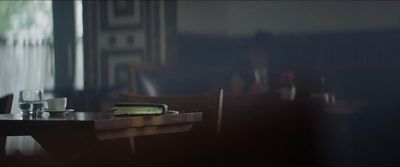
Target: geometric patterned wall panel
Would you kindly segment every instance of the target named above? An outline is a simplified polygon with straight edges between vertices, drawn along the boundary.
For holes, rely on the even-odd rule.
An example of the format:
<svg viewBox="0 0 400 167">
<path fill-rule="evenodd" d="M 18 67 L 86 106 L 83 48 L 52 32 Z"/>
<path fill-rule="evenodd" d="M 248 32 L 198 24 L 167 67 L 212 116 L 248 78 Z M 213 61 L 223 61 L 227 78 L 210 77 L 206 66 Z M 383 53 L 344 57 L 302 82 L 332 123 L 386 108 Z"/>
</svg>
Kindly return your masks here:
<svg viewBox="0 0 400 167">
<path fill-rule="evenodd" d="M 161 1 L 143 1 L 135 0 L 113 1 L 109 0 L 107 1 L 84 1 L 84 16 L 85 58 L 85 87 L 91 89 L 111 89 L 129 84 L 127 72 L 131 64 L 138 63 L 143 63 L 162 64 L 166 63 L 168 50 L 170 45 L 169 37 L 173 37 L 168 33 L 175 32 L 170 30 L 174 28 L 176 18 L 170 18 L 176 16 L 167 13 L 171 13 L 171 7 L 176 3 Z M 172 12 L 176 12 L 173 7 Z"/>
</svg>

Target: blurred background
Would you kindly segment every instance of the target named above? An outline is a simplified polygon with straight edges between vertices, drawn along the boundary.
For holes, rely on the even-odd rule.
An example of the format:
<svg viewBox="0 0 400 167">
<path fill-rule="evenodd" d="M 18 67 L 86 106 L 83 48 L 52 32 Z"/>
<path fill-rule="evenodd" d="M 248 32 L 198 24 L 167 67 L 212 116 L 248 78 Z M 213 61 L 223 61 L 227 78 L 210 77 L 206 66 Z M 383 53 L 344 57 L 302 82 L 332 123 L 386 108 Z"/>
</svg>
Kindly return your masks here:
<svg viewBox="0 0 400 167">
<path fill-rule="evenodd" d="M 267 64 L 268 75 L 264 76 L 271 92 L 275 87 L 280 73 L 288 70 L 294 73 L 299 96 L 319 89 L 321 76 L 329 90 L 335 94 L 337 100 L 356 100 L 368 104 L 361 112 L 333 117 L 327 123 L 332 134 L 332 145 L 328 154 L 340 165 L 397 165 L 400 161 L 397 157 L 400 125 L 398 121 L 400 108 L 398 101 L 399 88 L 400 32 L 400 2 L 392 1 L 194 1 L 187 0 L 177 1 L 79 1 L 47 1 L 8 0 L 0 2 L 0 96 L 12 93 L 16 96 L 21 89 L 44 89 L 48 97 L 68 97 L 68 108 L 91 112 L 103 111 L 117 101 L 121 92 L 143 95 L 159 96 L 166 95 L 188 95 L 223 88 L 228 95 L 235 93 L 232 78 L 237 73 L 245 71 L 253 65 L 251 58 L 253 47 L 265 49 L 261 54 L 268 54 Z M 17 112 L 17 100 L 14 99 L 13 112 Z M 18 145 L 22 148 L 23 143 L 21 139 Z M 248 84 L 244 78 L 244 86 Z"/>
</svg>

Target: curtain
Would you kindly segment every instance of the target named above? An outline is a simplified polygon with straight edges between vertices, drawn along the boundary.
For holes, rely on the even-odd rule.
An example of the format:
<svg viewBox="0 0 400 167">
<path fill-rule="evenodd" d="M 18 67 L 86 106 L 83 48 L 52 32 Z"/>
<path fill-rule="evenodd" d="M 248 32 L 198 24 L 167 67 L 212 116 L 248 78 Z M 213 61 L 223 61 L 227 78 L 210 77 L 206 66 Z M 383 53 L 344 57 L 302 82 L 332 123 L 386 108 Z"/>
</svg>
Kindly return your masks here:
<svg viewBox="0 0 400 167">
<path fill-rule="evenodd" d="M 51 90 L 54 85 L 54 55 L 53 46 L 46 44 L 16 44 L 8 45 L 4 44 L 0 46 L 0 97 L 10 93 L 14 93 L 14 98 L 12 108 L 12 113 L 19 113 L 18 106 L 19 91 L 29 89 L 38 89 Z M 43 152 L 44 151 L 38 143 L 30 136 L 7 136 L 6 153 L 8 155 L 19 153 L 23 155 L 31 155 Z"/>
</svg>

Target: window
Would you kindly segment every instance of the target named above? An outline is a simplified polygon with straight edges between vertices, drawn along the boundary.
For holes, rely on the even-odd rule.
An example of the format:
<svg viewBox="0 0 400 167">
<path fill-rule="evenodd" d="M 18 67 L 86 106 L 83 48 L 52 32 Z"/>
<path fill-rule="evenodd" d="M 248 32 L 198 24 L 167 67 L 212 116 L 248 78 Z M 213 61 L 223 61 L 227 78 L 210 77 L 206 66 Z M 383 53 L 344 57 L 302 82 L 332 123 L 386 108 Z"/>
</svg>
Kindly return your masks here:
<svg viewBox="0 0 400 167">
<path fill-rule="evenodd" d="M 9 93 L 15 93 L 23 89 L 39 89 L 52 90 L 54 87 L 54 58 L 53 35 L 52 1 L 34 1 L 16 0 L 14 1 L 0 1 L 0 19 L 0 70 L 0 96 Z"/>
</svg>

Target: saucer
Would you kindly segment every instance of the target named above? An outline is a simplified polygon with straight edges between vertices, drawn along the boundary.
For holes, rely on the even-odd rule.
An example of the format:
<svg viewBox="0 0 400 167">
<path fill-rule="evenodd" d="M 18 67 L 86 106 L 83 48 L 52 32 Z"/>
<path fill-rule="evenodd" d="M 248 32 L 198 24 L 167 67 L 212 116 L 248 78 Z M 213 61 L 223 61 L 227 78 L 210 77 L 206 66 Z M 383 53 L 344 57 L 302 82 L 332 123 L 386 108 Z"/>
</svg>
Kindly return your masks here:
<svg viewBox="0 0 400 167">
<path fill-rule="evenodd" d="M 75 110 L 71 109 L 66 109 L 64 110 L 47 110 L 43 111 L 46 112 L 50 115 L 49 116 L 53 117 L 56 116 L 64 116 L 69 113 Z"/>
<path fill-rule="evenodd" d="M 45 109 L 45 112 L 53 113 L 57 113 L 70 112 L 75 111 L 72 109 L 59 110 Z"/>
</svg>

